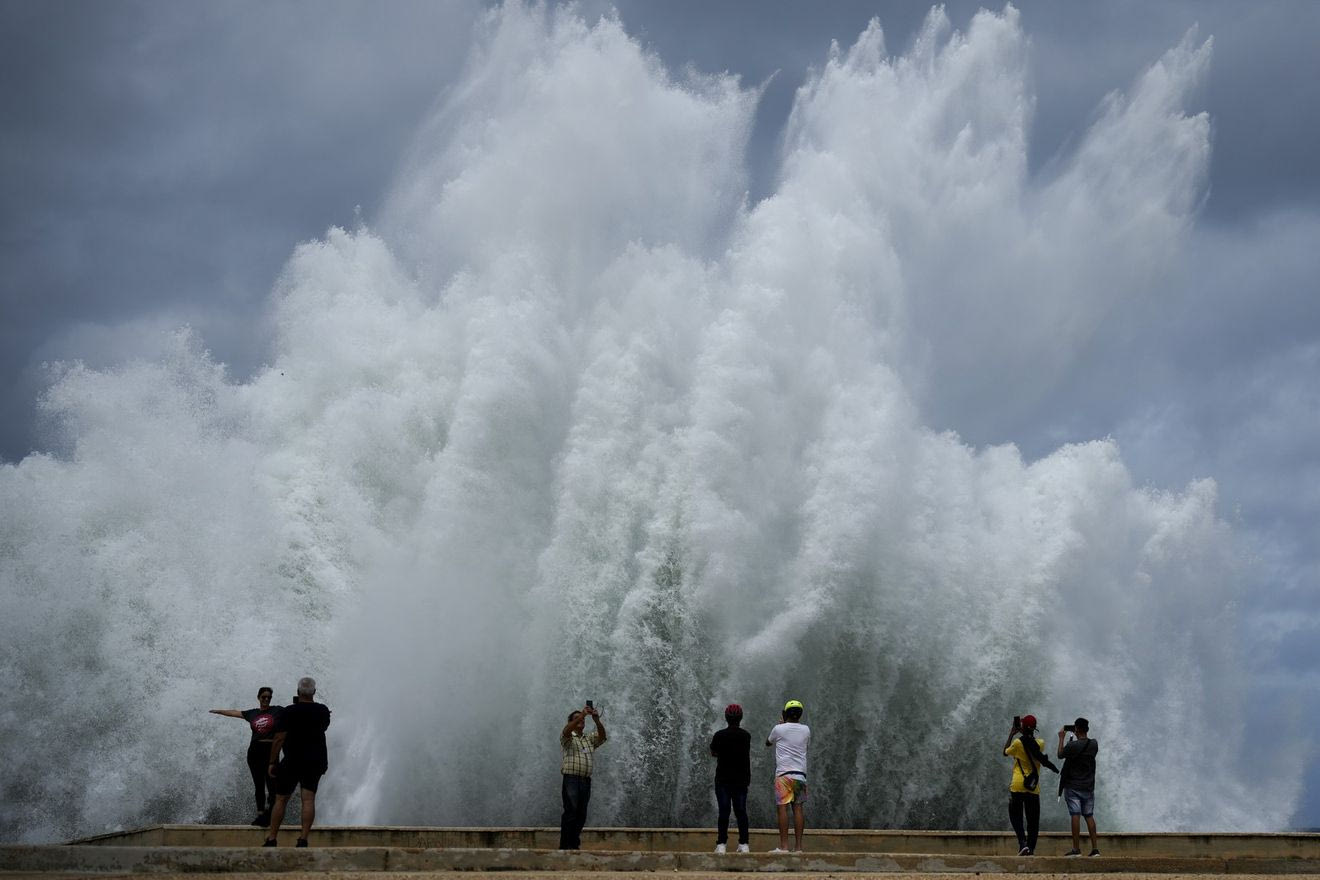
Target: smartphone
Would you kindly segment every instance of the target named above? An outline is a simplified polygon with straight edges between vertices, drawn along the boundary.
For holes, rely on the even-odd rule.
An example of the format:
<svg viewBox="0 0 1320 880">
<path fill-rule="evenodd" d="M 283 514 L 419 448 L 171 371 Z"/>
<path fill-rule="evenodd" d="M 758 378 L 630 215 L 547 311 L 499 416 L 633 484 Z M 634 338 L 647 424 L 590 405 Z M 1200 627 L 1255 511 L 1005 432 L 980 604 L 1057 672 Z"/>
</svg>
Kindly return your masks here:
<svg viewBox="0 0 1320 880">
<path fill-rule="evenodd" d="M 1021 724 L 1021 716 L 1013 716 L 1013 728 L 1020 728 Z"/>
<path fill-rule="evenodd" d="M 1063 729 L 1068 733 L 1075 733 L 1075 725 L 1065 725 Z"/>
<path fill-rule="evenodd" d="M 587 700 L 585 704 L 587 708 L 594 708 L 594 705 L 592 700 Z"/>
</svg>

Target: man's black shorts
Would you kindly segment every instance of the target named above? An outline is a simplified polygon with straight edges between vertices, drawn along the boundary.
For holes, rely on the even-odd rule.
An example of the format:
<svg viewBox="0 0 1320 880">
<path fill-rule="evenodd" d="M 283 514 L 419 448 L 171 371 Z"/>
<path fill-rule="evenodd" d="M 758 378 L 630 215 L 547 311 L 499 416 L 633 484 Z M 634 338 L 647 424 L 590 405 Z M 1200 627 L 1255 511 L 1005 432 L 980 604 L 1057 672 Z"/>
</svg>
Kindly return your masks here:
<svg viewBox="0 0 1320 880">
<path fill-rule="evenodd" d="M 277 795 L 286 797 L 291 795 L 297 786 L 301 786 L 304 791 L 316 792 L 321 778 L 327 768 L 317 765 L 309 765 L 298 762 L 292 762 L 286 758 L 277 767 L 272 786 Z"/>
</svg>

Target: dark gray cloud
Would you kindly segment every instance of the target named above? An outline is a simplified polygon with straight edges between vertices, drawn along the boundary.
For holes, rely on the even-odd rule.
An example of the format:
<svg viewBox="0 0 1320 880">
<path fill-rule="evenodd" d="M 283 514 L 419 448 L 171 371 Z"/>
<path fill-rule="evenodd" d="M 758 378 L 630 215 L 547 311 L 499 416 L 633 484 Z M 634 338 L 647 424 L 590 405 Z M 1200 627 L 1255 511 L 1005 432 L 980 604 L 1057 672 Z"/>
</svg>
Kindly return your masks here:
<svg viewBox="0 0 1320 880">
<path fill-rule="evenodd" d="M 353 224 L 357 205 L 370 218 L 413 126 L 461 65 L 476 8 L 467 4 L 391 3 L 388 12 L 354 3 L 259 5 L 189 8 L 161 2 L 96 4 L 7 2 L 0 5 L 0 70 L 9 86 L 0 97 L 6 136 L 0 148 L 0 243 L 5 259 L 0 275 L 0 456 L 13 461 L 33 447 L 32 404 L 42 384 L 36 358 L 81 356 L 96 362 L 96 351 L 70 351 L 62 343 L 72 327 L 85 345 L 93 327 L 111 328 L 157 313 L 197 325 L 217 354 L 241 374 L 259 362 L 265 347 L 252 322 L 292 245 L 336 224 Z M 1311 107 L 1320 106 L 1320 63 L 1307 40 L 1320 24 L 1320 8 L 1310 3 L 1025 4 L 1020 5 L 1029 35 L 1038 97 L 1032 143 L 1034 165 L 1045 167 L 1079 137 L 1104 93 L 1123 86 L 1194 25 L 1215 39 L 1215 57 L 1202 101 L 1216 123 L 1207 220 L 1230 226 L 1285 204 L 1313 212 L 1320 203 L 1320 171 L 1309 159 L 1320 140 Z M 767 83 L 749 155 L 754 199 L 773 190 L 778 140 L 795 91 L 834 39 L 847 46 L 873 16 L 881 19 L 891 51 L 904 49 L 930 10 L 925 3 L 765 4 L 625 1 L 616 5 L 626 26 L 670 65 L 737 72 L 750 84 Z M 945 5 L 955 25 L 964 25 L 980 4 L 959 0 Z M 961 427 L 974 442 L 997 439 L 967 423 Z M 583 8 L 605 15 L 611 6 L 594 0 Z"/>
<path fill-rule="evenodd" d="M 1313 51 L 1313 36 L 1320 25 L 1320 7 L 1308 2 L 1177 2 L 1152 4 L 1130 0 L 1100 4 L 1025 1 L 1016 4 L 1032 42 L 1037 102 L 1032 142 L 1034 164 L 1039 167 L 1073 144 L 1089 124 L 1093 110 L 1107 92 L 1123 88 L 1193 27 L 1216 42 L 1211 75 L 1205 87 L 1202 106 L 1214 116 L 1216 131 L 1208 215 L 1224 223 L 1273 205 L 1316 205 L 1320 200 L 1320 168 L 1310 159 L 1320 141 L 1320 119 L 1307 109 L 1320 106 L 1320 56 Z M 774 142 L 808 68 L 821 65 L 832 39 L 847 47 L 873 17 L 881 21 L 891 53 L 906 49 L 932 5 L 918 2 L 758 3 L 702 3 L 695 0 L 661 4 L 624 0 L 616 4 L 628 29 L 672 64 L 691 63 L 703 70 L 730 70 L 754 85 L 776 73 L 760 110 L 753 161 L 758 195 L 772 187 Z M 956 27 L 965 26 L 977 9 L 998 6 L 972 0 L 956 0 L 942 4 Z"/>
<path fill-rule="evenodd" d="M 368 214 L 383 195 L 398 156 L 418 120 L 463 63 L 476 4 L 393 3 L 387 16 L 362 3 L 305 3 L 190 6 L 161 2 L 100 4 L 7 2 L 0 6 L 0 73 L 7 85 L 0 99 L 6 134 L 0 147 L 0 243 L 4 257 L 0 276 L 0 457 L 14 461 L 39 442 L 32 430 L 33 401 L 41 386 L 40 357 L 80 357 L 99 364 L 123 351 L 117 340 L 95 345 L 95 327 L 116 338 L 115 328 L 161 313 L 176 323 L 192 322 L 220 357 L 241 373 L 258 363 L 265 349 L 256 318 L 280 268 L 297 242 L 318 236 L 330 225 L 353 225 L 358 205 Z"/>
</svg>

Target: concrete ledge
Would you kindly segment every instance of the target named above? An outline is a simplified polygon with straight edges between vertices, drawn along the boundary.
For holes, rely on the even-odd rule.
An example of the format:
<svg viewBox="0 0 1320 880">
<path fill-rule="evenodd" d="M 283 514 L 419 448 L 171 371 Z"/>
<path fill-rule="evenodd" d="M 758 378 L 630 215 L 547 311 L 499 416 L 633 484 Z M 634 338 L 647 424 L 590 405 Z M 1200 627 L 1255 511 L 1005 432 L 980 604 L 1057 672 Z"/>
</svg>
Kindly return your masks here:
<svg viewBox="0 0 1320 880">
<path fill-rule="evenodd" d="M 1311 858 L 1320 854 L 1320 833 L 1241 834 L 1235 833 L 1115 833 L 1100 835 L 1100 848 L 1106 857 L 1162 858 Z M 544 827 L 460 828 L 393 826 L 317 826 L 311 834 L 312 848 L 339 847 L 554 850 L 558 842 L 558 828 Z M 940 856 L 1016 857 L 1017 843 L 1012 833 L 1005 831 L 925 831 L 808 829 L 807 845 L 810 852 L 908 854 Z M 266 832 L 249 826 L 162 825 L 93 837 L 75 843 L 80 846 L 217 847 L 250 847 L 259 845 Z M 634 828 L 588 828 L 581 835 L 584 852 L 708 853 L 714 845 L 714 829 Z M 1042 856 L 1061 855 L 1070 847 L 1069 834 L 1042 833 L 1037 850 Z M 764 853 L 778 845 L 777 831 L 753 828 L 750 837 L 753 853 Z M 280 844 L 292 847 L 298 831 L 288 826 L 281 831 Z"/>
<path fill-rule="evenodd" d="M 0 871 L 55 874 L 146 874 L 334 872 L 347 873 L 476 871 L 579 872 L 802 872 L 1055 874 L 1076 873 L 1220 874 L 1320 874 L 1320 851 L 1313 850 L 1311 858 L 1139 858 L 1107 856 L 1094 858 L 970 856 L 892 853 L 809 852 L 801 854 L 762 853 L 718 855 L 702 852 L 584 851 L 576 852 L 524 849 L 365 847 L 313 848 L 84 846 L 0 846 Z"/>
</svg>

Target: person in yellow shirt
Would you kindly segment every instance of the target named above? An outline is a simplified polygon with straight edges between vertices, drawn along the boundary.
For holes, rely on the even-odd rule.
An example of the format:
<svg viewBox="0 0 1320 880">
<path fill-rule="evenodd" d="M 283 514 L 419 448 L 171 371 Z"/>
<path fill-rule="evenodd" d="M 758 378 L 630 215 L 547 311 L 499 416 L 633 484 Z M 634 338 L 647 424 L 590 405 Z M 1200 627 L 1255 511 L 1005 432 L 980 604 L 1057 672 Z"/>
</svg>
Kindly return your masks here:
<svg viewBox="0 0 1320 880">
<path fill-rule="evenodd" d="M 1003 754 L 1014 761 L 1013 772 L 1010 788 L 1009 815 L 1019 846 L 1019 856 L 1034 856 L 1038 836 L 1040 807 L 1039 798 L 1039 772 L 1042 765 L 1058 773 L 1058 769 L 1044 753 L 1044 740 L 1035 736 L 1037 720 L 1032 714 L 1013 718 L 1013 726 L 1003 748 Z"/>
</svg>

